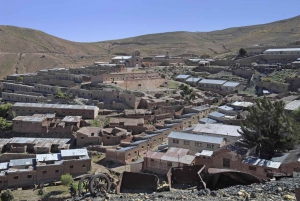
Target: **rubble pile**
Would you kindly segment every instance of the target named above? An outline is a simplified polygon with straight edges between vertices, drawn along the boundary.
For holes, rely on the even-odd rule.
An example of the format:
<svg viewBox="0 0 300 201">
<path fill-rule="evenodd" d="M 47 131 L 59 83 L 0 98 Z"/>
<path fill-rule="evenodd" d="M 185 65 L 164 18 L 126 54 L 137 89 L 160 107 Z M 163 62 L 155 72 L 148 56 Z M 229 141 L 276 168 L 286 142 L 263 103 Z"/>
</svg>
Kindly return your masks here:
<svg viewBox="0 0 300 201">
<path fill-rule="evenodd" d="M 273 201 L 292 200 L 296 200 L 295 193 L 295 188 L 300 185 L 300 177 L 295 177 L 293 178 L 283 178 L 277 181 L 272 181 L 260 184 L 253 184 L 245 186 L 241 185 L 234 186 L 223 189 L 215 190 L 206 189 L 202 189 L 198 191 L 196 187 L 188 190 L 174 189 L 170 191 L 147 193 L 134 193 L 108 194 L 104 197 L 90 198 L 86 199 L 96 201 L 105 200 L 110 200 L 131 201 L 154 200 L 203 200 L 218 201 L 222 200 L 241 201 Z"/>
</svg>

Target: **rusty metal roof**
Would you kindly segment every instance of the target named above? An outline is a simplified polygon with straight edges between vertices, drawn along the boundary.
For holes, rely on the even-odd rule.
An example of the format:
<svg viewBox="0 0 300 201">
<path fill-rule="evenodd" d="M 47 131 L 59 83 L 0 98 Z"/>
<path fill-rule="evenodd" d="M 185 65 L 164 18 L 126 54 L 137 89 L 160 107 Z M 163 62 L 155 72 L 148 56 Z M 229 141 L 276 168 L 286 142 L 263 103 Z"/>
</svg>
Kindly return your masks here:
<svg viewBox="0 0 300 201">
<path fill-rule="evenodd" d="M 169 161 L 178 162 L 179 159 L 184 156 L 188 154 L 189 150 L 188 149 L 184 149 L 180 148 L 170 147 L 167 152 L 163 155 L 161 159 L 164 160 Z"/>
</svg>

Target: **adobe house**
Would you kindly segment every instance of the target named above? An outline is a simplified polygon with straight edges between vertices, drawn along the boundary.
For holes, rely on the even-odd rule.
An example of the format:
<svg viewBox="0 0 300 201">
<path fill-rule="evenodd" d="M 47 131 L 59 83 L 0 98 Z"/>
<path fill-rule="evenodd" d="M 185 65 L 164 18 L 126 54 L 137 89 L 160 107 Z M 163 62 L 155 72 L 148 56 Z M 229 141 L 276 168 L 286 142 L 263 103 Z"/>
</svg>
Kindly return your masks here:
<svg viewBox="0 0 300 201">
<path fill-rule="evenodd" d="M 168 137 L 168 144 L 170 147 L 174 147 L 186 149 L 190 150 L 190 153 L 193 154 L 200 152 L 203 150 L 216 150 L 226 144 L 226 140 L 222 137 L 218 137 L 203 135 L 192 134 L 180 132 L 171 132 Z"/>
<path fill-rule="evenodd" d="M 190 150 L 186 149 L 170 147 L 167 151 L 166 153 L 160 152 L 156 152 L 150 151 L 146 152 L 143 163 L 143 170 L 147 170 L 148 171 L 159 174 L 167 174 L 171 167 L 176 167 L 189 166 L 194 165 L 195 156 L 191 155 L 188 155 Z"/>
<path fill-rule="evenodd" d="M 223 138 L 228 142 L 236 141 L 236 140 L 240 139 L 241 136 L 239 132 L 237 131 L 241 129 L 240 126 L 229 125 L 217 124 L 197 124 L 197 125 L 192 131 L 193 134 L 197 134 L 204 135 L 219 137 Z"/>
<path fill-rule="evenodd" d="M 138 134 L 143 132 L 147 130 L 148 130 L 148 128 L 145 124 L 144 119 L 140 118 L 139 119 L 127 118 L 111 118 L 108 126 L 109 128 L 113 128 L 117 127 L 125 129 L 132 132 L 132 134 Z"/>
<path fill-rule="evenodd" d="M 1 163 L 1 169 L 4 173 L 0 175 L 0 189 L 15 188 L 26 187 L 34 185 L 41 183 L 45 183 L 59 181 L 61 176 L 66 173 L 70 173 L 74 177 L 84 174 L 88 173 L 91 167 L 91 160 L 89 157 L 86 149 L 75 149 L 71 150 L 62 150 L 61 153 L 51 154 L 37 154 L 35 158 L 21 159 L 11 160 L 5 163 Z"/>
<path fill-rule="evenodd" d="M 27 103 L 17 102 L 11 107 L 10 112 L 10 116 L 17 116 L 28 115 L 39 114 L 54 113 L 59 116 L 65 117 L 66 116 L 82 116 L 83 118 L 92 119 L 96 118 L 98 116 L 99 108 L 95 106 L 79 105 L 74 105 L 54 104 L 32 103 Z"/>
</svg>

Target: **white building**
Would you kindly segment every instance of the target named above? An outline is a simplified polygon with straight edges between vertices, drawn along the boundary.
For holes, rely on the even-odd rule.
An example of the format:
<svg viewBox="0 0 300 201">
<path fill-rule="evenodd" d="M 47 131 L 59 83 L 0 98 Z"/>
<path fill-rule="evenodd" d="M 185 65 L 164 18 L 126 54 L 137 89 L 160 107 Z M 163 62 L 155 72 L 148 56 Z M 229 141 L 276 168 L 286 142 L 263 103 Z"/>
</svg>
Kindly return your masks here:
<svg viewBox="0 0 300 201">
<path fill-rule="evenodd" d="M 263 52 L 263 54 L 272 55 L 272 54 L 275 55 L 300 55 L 300 48 L 281 48 L 279 49 L 268 49 Z"/>
<path fill-rule="evenodd" d="M 215 137 L 219 137 L 223 138 L 228 142 L 234 141 L 240 138 L 241 136 L 238 130 L 242 131 L 240 126 L 227 125 L 219 124 L 198 124 L 192 131 L 193 134 L 204 135 L 212 136 Z"/>
</svg>

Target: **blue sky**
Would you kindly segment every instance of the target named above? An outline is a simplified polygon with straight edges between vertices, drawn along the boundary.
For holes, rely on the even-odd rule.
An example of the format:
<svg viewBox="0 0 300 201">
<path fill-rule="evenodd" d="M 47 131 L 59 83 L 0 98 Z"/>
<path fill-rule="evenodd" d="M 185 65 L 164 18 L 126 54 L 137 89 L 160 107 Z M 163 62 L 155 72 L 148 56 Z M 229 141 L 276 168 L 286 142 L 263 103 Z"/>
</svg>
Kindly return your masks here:
<svg viewBox="0 0 300 201">
<path fill-rule="evenodd" d="M 154 0 L 150 1 L 146 0 L 99 0 L 0 0 L 0 25 L 9 25 L 37 29 L 58 37 L 73 41 L 84 42 L 92 42 L 124 38 L 154 33 L 170 32 L 175 31 L 198 31 L 203 32 L 233 27 L 260 24 L 266 23 L 278 20 L 285 19 L 300 15 L 299 4 L 299 0 L 194 0 Z"/>
</svg>

